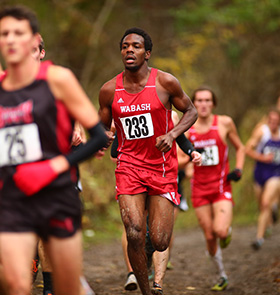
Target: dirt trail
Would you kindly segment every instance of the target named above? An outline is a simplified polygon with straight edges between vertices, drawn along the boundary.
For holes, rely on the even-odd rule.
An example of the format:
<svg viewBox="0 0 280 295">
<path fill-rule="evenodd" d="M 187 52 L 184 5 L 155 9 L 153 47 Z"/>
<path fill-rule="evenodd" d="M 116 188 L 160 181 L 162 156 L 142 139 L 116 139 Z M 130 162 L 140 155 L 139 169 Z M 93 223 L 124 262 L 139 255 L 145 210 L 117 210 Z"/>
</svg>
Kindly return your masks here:
<svg viewBox="0 0 280 295">
<path fill-rule="evenodd" d="M 280 224 L 274 227 L 272 236 L 265 241 L 262 249 L 257 252 L 251 249 L 250 245 L 255 235 L 256 227 L 233 227 L 233 239 L 229 247 L 223 251 L 224 262 L 226 271 L 229 277 L 229 285 L 227 290 L 219 293 L 229 295 L 255 295 L 266 294 L 273 295 L 280 294 Z M 174 266 L 173 270 L 167 271 L 163 287 L 165 295 L 181 294 L 198 295 L 216 294 L 209 290 L 216 278 L 213 265 L 205 255 L 205 244 L 203 236 L 199 228 L 188 230 L 175 233 L 175 238 L 171 261 Z M 126 275 L 126 271 L 123 259 L 120 240 L 110 244 L 93 246 L 85 251 L 84 256 L 84 266 L 85 274 L 90 284 L 98 295 L 124 294 L 131 295 L 141 295 L 139 288 L 135 291 L 124 291 L 123 286 L 125 282 Z"/>
</svg>

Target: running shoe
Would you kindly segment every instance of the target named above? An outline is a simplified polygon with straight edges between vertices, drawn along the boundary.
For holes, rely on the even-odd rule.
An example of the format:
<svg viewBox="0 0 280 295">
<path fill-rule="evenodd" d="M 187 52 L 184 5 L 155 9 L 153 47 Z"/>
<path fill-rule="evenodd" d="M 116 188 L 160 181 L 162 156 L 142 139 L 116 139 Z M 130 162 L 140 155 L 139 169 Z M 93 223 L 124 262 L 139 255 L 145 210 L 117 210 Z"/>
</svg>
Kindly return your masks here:
<svg viewBox="0 0 280 295">
<path fill-rule="evenodd" d="M 169 270 L 173 270 L 174 268 L 174 267 L 170 260 L 169 260 L 167 264 L 167 265 L 166 269 Z"/>
<path fill-rule="evenodd" d="M 127 280 L 124 286 L 125 291 L 126 290 L 130 290 L 130 291 L 138 289 L 137 288 L 137 280 L 133 272 L 130 272 L 127 277 Z"/>
<path fill-rule="evenodd" d="M 80 276 L 80 281 L 84 291 L 84 295 L 95 295 L 95 293 L 90 286 L 87 281 L 85 277 L 84 276 Z"/>
<path fill-rule="evenodd" d="M 183 197 L 181 197 L 181 201 L 179 205 L 179 209 L 185 212 L 189 209 L 189 207 L 187 203 L 187 200 Z"/>
<path fill-rule="evenodd" d="M 251 245 L 254 250 L 260 250 L 260 248 L 261 248 L 264 241 L 263 239 L 258 239 L 254 241 Z"/>
<path fill-rule="evenodd" d="M 153 282 L 153 287 L 151 289 L 152 294 L 155 295 L 162 295 L 163 293 L 162 287 L 157 283 L 155 282 Z"/>
<path fill-rule="evenodd" d="M 221 277 L 217 283 L 218 284 L 216 284 L 210 289 L 213 291 L 220 291 L 225 290 L 228 285 L 228 279 L 224 277 Z"/>
<path fill-rule="evenodd" d="M 223 249 L 227 247 L 230 243 L 232 238 L 232 227 L 229 227 L 228 234 L 226 238 L 224 239 L 220 239 L 219 243 L 221 248 Z"/>
</svg>

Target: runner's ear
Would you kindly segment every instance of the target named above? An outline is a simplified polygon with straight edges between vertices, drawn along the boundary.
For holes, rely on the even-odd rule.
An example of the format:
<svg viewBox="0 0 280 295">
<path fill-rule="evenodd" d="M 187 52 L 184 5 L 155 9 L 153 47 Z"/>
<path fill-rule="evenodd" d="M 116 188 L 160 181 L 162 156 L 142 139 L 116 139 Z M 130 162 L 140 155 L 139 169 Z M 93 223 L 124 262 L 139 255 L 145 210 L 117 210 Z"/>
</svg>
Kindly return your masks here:
<svg viewBox="0 0 280 295">
<path fill-rule="evenodd" d="M 145 60 L 148 61 L 150 59 L 151 55 L 151 51 L 149 50 L 148 49 L 145 53 Z"/>
</svg>

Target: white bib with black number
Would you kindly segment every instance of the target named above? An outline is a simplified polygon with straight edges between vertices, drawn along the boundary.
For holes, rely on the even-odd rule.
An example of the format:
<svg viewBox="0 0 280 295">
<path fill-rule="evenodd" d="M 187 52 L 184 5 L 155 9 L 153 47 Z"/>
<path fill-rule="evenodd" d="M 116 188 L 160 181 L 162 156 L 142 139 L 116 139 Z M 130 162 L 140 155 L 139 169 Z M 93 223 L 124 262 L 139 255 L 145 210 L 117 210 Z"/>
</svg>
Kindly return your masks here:
<svg viewBox="0 0 280 295">
<path fill-rule="evenodd" d="M 219 157 L 218 146 L 214 145 L 213 146 L 205 147 L 201 155 L 202 157 L 202 166 L 209 166 L 218 165 L 219 163 Z"/>
<path fill-rule="evenodd" d="M 8 127 L 0 129 L 0 167 L 8 165 L 15 165 L 30 162 L 36 161 L 42 158 L 42 150 L 40 140 L 38 126 L 34 123 L 24 125 Z"/>
<path fill-rule="evenodd" d="M 150 113 L 146 113 L 144 114 L 138 115 L 122 118 L 120 118 L 125 134 L 126 138 L 129 140 L 139 139 L 144 138 L 150 137 L 154 135 L 154 129 L 152 121 L 151 114 Z"/>
<path fill-rule="evenodd" d="M 263 151 L 264 155 L 271 154 L 275 155 L 274 156 L 273 161 L 273 163 L 279 165 L 280 163 L 280 148 L 277 146 L 266 146 Z"/>
</svg>

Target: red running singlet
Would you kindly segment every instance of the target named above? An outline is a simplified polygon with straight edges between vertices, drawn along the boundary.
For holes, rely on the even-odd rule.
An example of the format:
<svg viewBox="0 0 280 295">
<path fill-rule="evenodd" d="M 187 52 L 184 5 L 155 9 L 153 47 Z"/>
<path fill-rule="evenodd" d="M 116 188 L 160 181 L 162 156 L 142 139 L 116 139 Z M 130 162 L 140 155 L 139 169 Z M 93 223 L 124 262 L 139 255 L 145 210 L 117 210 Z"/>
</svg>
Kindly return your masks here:
<svg viewBox="0 0 280 295">
<path fill-rule="evenodd" d="M 224 195 L 230 199 L 231 197 L 231 187 L 230 182 L 226 180 L 227 175 L 229 171 L 228 154 L 228 147 L 222 140 L 218 132 L 218 116 L 215 114 L 211 128 L 205 133 L 197 133 L 193 125 L 189 131 L 189 139 L 194 145 L 195 149 L 202 153 L 202 166 L 194 166 L 194 174 L 191 182 L 192 192 L 192 198 L 213 195 L 218 195 L 216 196 Z"/>
<path fill-rule="evenodd" d="M 119 143 L 118 148 L 118 164 L 116 170 L 125 167 L 130 167 L 151 172 L 159 176 L 177 178 L 177 159 L 176 144 L 174 143 L 170 151 L 163 153 L 156 148 L 156 138 L 168 132 L 174 127 L 171 116 L 171 110 L 166 109 L 158 97 L 155 84 L 157 73 L 157 69 L 151 68 L 151 72 L 147 83 L 143 90 L 138 93 L 130 93 L 125 90 L 123 83 L 123 72 L 116 77 L 116 86 L 114 98 L 112 106 L 112 113 L 117 131 L 118 139 Z"/>
</svg>

